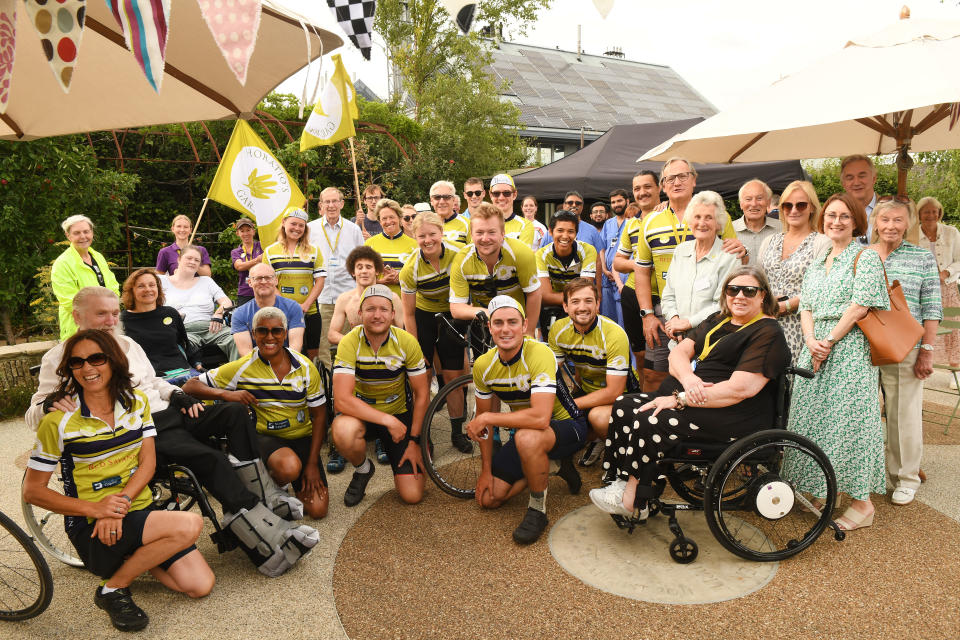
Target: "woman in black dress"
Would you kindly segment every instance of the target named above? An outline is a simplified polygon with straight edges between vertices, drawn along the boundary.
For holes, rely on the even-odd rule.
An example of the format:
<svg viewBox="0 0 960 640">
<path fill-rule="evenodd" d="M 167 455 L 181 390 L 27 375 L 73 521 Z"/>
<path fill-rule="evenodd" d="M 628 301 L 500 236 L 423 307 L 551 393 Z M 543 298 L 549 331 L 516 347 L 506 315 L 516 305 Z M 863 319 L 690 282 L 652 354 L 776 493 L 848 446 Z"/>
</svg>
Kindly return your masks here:
<svg viewBox="0 0 960 640">
<path fill-rule="evenodd" d="M 689 439 L 726 442 L 771 426 L 774 417 L 778 378 L 790 363 L 790 353 L 776 317 L 777 302 L 761 269 L 743 266 L 726 277 L 720 303 L 721 309 L 688 333 L 669 356 L 670 373 L 655 394 L 634 394 L 621 396 L 611 408 L 604 465 L 607 486 L 590 491 L 591 499 L 597 507 L 608 513 L 630 516 L 638 509 L 641 520 L 647 516 L 647 500 L 656 496 L 655 484 L 660 474 L 656 462 L 678 443 Z"/>
<path fill-rule="evenodd" d="M 154 269 L 142 268 L 133 272 L 123 284 L 122 299 L 125 308 L 121 316 L 125 334 L 139 344 L 146 354 L 154 368 L 156 375 L 178 386 L 201 373 L 189 364 L 186 354 L 188 347 L 187 335 L 181 316 L 177 310 L 164 304 L 164 296 L 160 280 Z"/>
</svg>

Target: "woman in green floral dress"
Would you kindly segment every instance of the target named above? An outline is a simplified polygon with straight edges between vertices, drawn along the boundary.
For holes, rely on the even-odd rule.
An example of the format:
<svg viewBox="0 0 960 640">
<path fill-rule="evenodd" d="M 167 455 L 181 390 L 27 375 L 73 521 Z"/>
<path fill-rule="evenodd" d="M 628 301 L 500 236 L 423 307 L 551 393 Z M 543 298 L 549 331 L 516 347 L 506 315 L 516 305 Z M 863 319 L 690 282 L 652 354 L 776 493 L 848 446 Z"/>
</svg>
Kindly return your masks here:
<svg viewBox="0 0 960 640">
<path fill-rule="evenodd" d="M 836 473 L 838 490 L 851 496 L 851 505 L 836 522 L 843 530 L 871 526 L 875 509 L 870 500 L 870 493 L 885 494 L 885 466 L 878 391 L 878 369 L 871 364 L 869 342 L 855 323 L 866 315 L 868 308 L 888 308 L 889 303 L 880 257 L 872 250 L 863 250 L 854 238 L 867 232 L 867 219 L 863 205 L 846 194 L 836 194 L 827 199 L 819 223 L 819 231 L 830 238 L 833 246 L 828 254 L 812 262 L 805 276 L 800 297 L 801 322 L 804 344 L 797 366 L 814 369 L 816 376 L 811 380 L 796 378 L 791 402 L 788 428 L 810 438 L 820 446 L 830 459 Z M 824 498 L 825 488 L 814 481 L 819 469 L 811 467 L 812 459 L 787 455 L 783 475 L 796 482 L 800 490 Z"/>
</svg>

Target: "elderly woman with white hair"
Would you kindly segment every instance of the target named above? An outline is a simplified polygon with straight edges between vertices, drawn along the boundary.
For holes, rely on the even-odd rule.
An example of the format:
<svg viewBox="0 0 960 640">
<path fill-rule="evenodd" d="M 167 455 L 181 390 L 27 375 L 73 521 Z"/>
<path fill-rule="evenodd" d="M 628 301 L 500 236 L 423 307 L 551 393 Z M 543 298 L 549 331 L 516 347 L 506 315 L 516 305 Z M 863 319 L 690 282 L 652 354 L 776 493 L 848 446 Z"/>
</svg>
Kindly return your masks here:
<svg viewBox="0 0 960 640">
<path fill-rule="evenodd" d="M 942 303 L 943 307 L 960 307 L 960 292 L 958 292 L 958 278 L 960 278 L 960 231 L 951 225 L 943 223 L 944 210 L 942 205 L 936 198 L 928 196 L 921 199 L 917 205 L 920 230 L 918 246 L 928 250 L 935 256 L 939 275 Z M 952 367 L 960 367 L 960 330 L 955 329 L 942 336 L 948 361 Z M 950 382 L 951 388 L 955 388 L 956 382 L 951 378 Z"/>
<path fill-rule="evenodd" d="M 51 282 L 54 294 L 59 302 L 59 316 L 60 340 L 66 340 L 78 330 L 72 316 L 73 299 L 80 289 L 87 286 L 101 286 L 110 289 L 119 295 L 119 284 L 103 255 L 91 248 L 94 237 L 94 225 L 88 217 L 77 214 L 69 217 L 62 222 L 61 226 L 70 245 L 53 263 L 51 273 Z"/>
<path fill-rule="evenodd" d="M 727 275 L 741 263 L 736 255 L 724 252 L 721 234 L 729 220 L 722 198 L 717 192 L 704 191 L 694 195 L 685 211 L 683 221 L 692 232 L 695 239 L 683 242 L 676 247 L 666 278 L 666 284 L 661 296 L 663 315 L 666 320 L 665 332 L 673 341 L 680 342 L 685 332 L 698 326 L 700 322 L 719 310 L 723 283 Z"/>
</svg>

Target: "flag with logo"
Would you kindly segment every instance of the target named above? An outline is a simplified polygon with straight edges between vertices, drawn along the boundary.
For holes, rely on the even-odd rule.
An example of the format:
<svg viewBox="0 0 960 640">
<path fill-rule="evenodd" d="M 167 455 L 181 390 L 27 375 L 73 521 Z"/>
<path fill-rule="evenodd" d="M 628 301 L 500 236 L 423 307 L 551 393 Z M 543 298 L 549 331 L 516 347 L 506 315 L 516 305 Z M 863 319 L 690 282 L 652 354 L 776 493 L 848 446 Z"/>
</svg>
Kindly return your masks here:
<svg viewBox="0 0 960 640">
<path fill-rule="evenodd" d="M 339 54 L 330 57 L 335 66 L 334 72 L 324 88 L 319 101 L 315 104 L 302 133 L 300 144 L 301 151 L 317 146 L 334 144 L 339 141 L 355 136 L 354 120 L 358 115 L 355 90 Z"/>
<path fill-rule="evenodd" d="M 302 207 L 306 200 L 299 188 L 249 124 L 243 120 L 238 119 L 210 188 L 207 197 L 236 210 L 256 220 L 260 242 L 264 247 L 275 242 L 281 221 L 281 214 L 289 206 Z"/>
</svg>

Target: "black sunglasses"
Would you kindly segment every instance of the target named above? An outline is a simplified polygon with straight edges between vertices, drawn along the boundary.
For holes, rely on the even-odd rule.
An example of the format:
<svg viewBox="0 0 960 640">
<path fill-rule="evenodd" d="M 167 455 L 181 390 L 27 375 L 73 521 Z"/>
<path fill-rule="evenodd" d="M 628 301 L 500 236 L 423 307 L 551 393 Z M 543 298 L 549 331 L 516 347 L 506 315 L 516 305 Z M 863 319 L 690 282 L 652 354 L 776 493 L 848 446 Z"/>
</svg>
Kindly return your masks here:
<svg viewBox="0 0 960 640">
<path fill-rule="evenodd" d="M 780 209 L 785 213 L 788 214 L 795 208 L 798 213 L 804 213 L 807 209 L 810 204 L 809 202 L 802 201 L 794 204 L 790 202 L 785 202 L 780 205 Z"/>
<path fill-rule="evenodd" d="M 70 369 L 75 370 L 81 369 L 86 362 L 93 366 L 101 366 L 107 364 L 108 358 L 106 354 L 102 352 L 96 352 L 86 357 L 72 356 L 67 361 L 67 365 Z"/>
<path fill-rule="evenodd" d="M 725 288 L 726 295 L 730 297 L 735 297 L 741 293 L 747 298 L 755 298 L 761 288 L 757 286 L 740 285 L 728 284 Z"/>
<path fill-rule="evenodd" d="M 569 200 L 567 200 L 563 203 L 568 206 L 583 206 L 583 201 Z"/>
<path fill-rule="evenodd" d="M 286 330 L 282 327 L 274 327 L 270 328 L 264 327 L 256 327 L 254 331 L 257 337 L 265 337 L 269 334 L 277 338 L 283 336 Z"/>
<path fill-rule="evenodd" d="M 416 216 L 412 215 L 407 215 L 403 216 L 402 220 L 406 222 L 409 222 L 415 219 Z"/>
<path fill-rule="evenodd" d="M 479 197 L 483 195 L 484 191 L 482 190 L 478 190 L 476 191 L 466 191 L 465 190 L 464 195 L 468 197 Z"/>
</svg>

